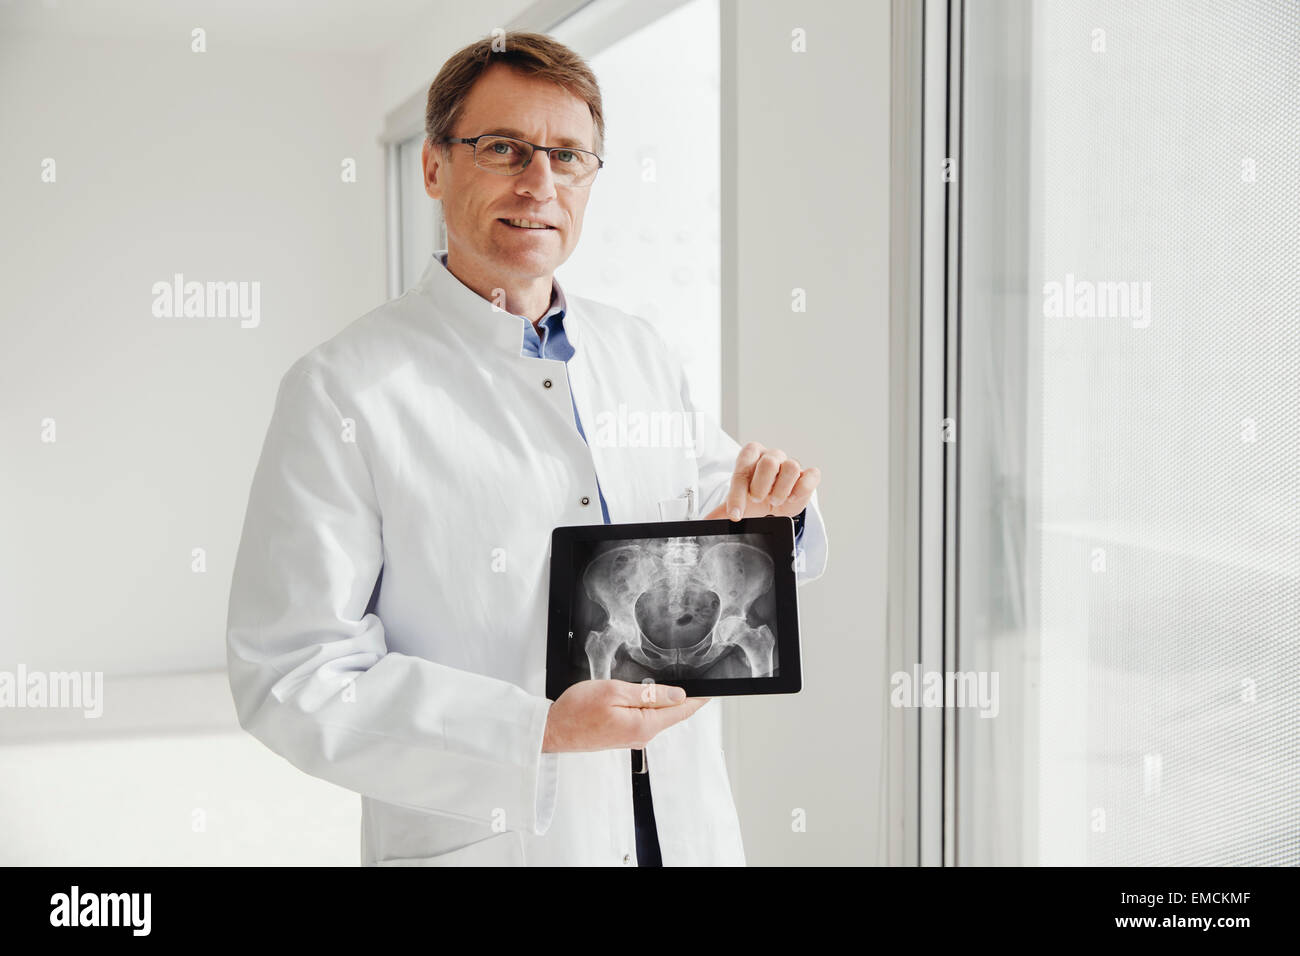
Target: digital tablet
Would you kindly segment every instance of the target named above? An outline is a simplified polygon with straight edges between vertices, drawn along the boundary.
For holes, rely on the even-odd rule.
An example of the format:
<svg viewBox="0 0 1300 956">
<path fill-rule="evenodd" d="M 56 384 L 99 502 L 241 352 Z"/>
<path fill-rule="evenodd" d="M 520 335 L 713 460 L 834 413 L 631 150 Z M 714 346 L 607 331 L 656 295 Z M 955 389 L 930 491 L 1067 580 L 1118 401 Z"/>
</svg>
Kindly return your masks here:
<svg viewBox="0 0 1300 956">
<path fill-rule="evenodd" d="M 552 533 L 546 687 L 548 699 L 557 699 L 572 683 L 592 678 L 679 685 L 692 697 L 797 693 L 801 688 L 793 522 L 790 518 L 770 516 L 736 521 L 720 519 L 558 527 Z"/>
</svg>

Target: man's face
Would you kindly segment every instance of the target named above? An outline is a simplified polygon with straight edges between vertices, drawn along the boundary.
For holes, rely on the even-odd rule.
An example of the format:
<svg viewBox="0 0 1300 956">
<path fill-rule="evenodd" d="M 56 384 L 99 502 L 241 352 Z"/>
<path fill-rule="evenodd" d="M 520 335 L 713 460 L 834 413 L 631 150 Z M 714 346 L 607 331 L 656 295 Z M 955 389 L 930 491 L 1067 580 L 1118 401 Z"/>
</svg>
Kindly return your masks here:
<svg viewBox="0 0 1300 956">
<path fill-rule="evenodd" d="M 475 166 L 473 146 L 462 144 L 450 145 L 446 155 L 426 142 L 423 152 L 426 191 L 430 197 L 442 201 L 452 258 L 469 261 L 476 271 L 524 280 L 550 276 L 576 248 L 591 187 L 556 187 L 547 155 L 537 152 L 525 170 L 514 176 L 500 175 Z M 492 66 L 481 75 L 466 100 L 463 112 L 451 136 L 469 138 L 493 131 L 544 146 L 560 145 L 567 139 L 580 148 L 596 151 L 594 122 L 586 103 L 553 83 L 529 78 L 503 65 Z M 554 228 L 532 229 L 508 225 L 509 219 L 528 219 Z"/>
</svg>

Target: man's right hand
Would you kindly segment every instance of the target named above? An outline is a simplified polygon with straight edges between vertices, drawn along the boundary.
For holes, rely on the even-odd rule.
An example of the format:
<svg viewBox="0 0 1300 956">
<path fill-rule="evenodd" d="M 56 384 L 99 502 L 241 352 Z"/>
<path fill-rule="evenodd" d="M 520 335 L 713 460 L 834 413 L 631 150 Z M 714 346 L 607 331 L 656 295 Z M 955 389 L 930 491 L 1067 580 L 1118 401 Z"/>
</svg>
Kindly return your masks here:
<svg viewBox="0 0 1300 956">
<path fill-rule="evenodd" d="M 616 749 L 641 749 L 661 731 L 689 717 L 711 698 L 686 698 L 683 689 L 665 685 L 604 679 L 580 681 L 567 688 L 549 709 L 542 752 L 571 752 Z"/>
</svg>

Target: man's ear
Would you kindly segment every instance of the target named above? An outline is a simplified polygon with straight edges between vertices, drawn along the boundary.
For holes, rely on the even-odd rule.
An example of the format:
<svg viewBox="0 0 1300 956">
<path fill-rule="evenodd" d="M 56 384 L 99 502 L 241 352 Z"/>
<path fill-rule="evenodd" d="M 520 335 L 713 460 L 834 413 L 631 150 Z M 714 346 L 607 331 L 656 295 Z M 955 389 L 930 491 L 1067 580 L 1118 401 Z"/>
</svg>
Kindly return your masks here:
<svg viewBox="0 0 1300 956">
<path fill-rule="evenodd" d="M 432 199 L 441 200 L 443 193 L 443 181 L 445 174 L 443 167 L 445 159 L 442 149 L 431 144 L 426 137 L 422 149 L 422 166 L 424 173 L 424 183 L 427 195 Z"/>
</svg>

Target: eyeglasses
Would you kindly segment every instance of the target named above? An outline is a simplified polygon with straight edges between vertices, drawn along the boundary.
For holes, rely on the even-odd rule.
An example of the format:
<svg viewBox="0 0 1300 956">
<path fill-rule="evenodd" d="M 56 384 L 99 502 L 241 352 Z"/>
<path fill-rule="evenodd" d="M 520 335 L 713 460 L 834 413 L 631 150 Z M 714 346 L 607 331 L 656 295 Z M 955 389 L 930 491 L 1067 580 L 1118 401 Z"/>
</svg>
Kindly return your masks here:
<svg viewBox="0 0 1300 956">
<path fill-rule="evenodd" d="M 466 144 L 474 146 L 474 162 L 480 168 L 499 175 L 513 176 L 521 173 L 527 168 L 536 150 L 548 154 L 553 176 L 557 185 L 569 187 L 579 187 L 589 185 L 603 166 L 603 160 L 592 152 L 568 146 L 545 147 L 502 135 L 485 134 L 472 138 L 449 138 L 441 141 L 450 144 Z"/>
</svg>

